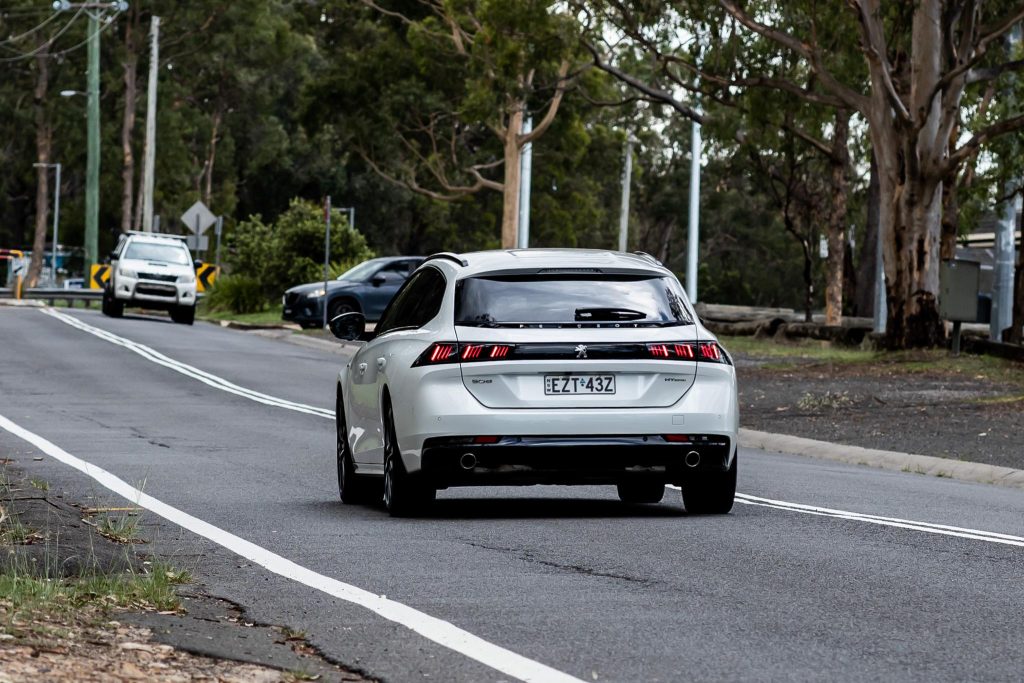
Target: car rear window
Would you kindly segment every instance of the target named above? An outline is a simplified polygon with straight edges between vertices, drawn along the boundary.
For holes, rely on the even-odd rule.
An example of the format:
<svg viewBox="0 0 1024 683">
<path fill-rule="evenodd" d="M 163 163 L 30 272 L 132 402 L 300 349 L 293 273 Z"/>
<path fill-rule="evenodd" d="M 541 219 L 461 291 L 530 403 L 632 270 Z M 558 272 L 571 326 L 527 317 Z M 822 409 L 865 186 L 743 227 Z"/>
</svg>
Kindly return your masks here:
<svg viewBox="0 0 1024 683">
<path fill-rule="evenodd" d="M 457 325 L 481 327 L 523 325 L 606 326 L 610 323 L 657 327 L 691 324 L 691 320 L 674 279 L 667 277 L 601 275 L 597 276 L 529 276 L 470 277 L 462 280 L 457 284 L 455 320 Z"/>
<path fill-rule="evenodd" d="M 181 265 L 189 265 L 189 254 L 184 247 L 172 244 L 164 244 L 140 242 L 134 242 L 129 245 L 123 258 L 163 262 Z"/>
</svg>

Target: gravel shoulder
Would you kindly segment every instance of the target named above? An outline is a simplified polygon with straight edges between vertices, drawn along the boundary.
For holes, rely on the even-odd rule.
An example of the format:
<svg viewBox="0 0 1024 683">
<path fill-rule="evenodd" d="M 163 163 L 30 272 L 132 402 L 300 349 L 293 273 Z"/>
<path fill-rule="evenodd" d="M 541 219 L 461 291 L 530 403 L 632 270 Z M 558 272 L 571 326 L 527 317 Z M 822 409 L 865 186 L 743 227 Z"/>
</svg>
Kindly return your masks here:
<svg viewBox="0 0 1024 683">
<path fill-rule="evenodd" d="M 747 428 L 869 448 L 926 455 L 1024 469 L 1024 365 L 990 357 L 965 355 L 952 359 L 946 350 L 892 353 L 832 348 L 819 342 L 796 344 L 739 337 L 721 339 L 736 361 L 740 386 L 741 425 Z"/>
<path fill-rule="evenodd" d="M 148 522 L 138 508 L 122 503 L 86 506 L 67 494 L 60 484 L 28 476 L 8 453 L 0 455 L 0 683 L 19 681 L 210 681 L 276 683 L 306 680 L 359 682 L 371 680 L 326 659 L 308 643 L 306 634 L 283 626 L 255 623 L 240 606 L 209 594 L 189 570 L 160 560 L 147 541 Z"/>
</svg>

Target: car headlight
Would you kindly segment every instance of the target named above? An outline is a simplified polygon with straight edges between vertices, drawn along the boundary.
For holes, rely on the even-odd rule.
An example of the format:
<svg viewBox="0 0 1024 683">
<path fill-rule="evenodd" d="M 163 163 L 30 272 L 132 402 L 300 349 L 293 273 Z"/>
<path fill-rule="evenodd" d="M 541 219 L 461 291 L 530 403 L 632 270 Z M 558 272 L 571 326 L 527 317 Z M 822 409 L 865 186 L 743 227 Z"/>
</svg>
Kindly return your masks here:
<svg viewBox="0 0 1024 683">
<path fill-rule="evenodd" d="M 315 290 L 307 294 L 310 298 L 319 298 L 325 295 L 326 291 L 325 288 L 320 288 Z"/>
<path fill-rule="evenodd" d="M 184 274 L 178 276 L 177 281 L 180 283 L 190 284 L 195 282 L 195 274 Z"/>
<path fill-rule="evenodd" d="M 119 269 L 118 274 L 123 277 L 132 278 L 137 278 L 137 272 L 133 270 L 125 269 Z"/>
</svg>

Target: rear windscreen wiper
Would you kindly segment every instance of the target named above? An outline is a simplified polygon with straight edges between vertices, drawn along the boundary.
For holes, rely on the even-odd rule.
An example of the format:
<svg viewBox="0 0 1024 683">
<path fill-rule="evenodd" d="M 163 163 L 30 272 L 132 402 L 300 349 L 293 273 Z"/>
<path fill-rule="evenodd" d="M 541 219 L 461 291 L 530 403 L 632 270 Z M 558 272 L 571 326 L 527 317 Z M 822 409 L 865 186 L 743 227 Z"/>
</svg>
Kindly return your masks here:
<svg viewBox="0 0 1024 683">
<path fill-rule="evenodd" d="M 639 320 L 648 317 L 644 312 L 623 308 L 599 307 L 592 308 L 579 308 L 575 310 L 575 321 L 595 321 L 602 320 L 606 321 L 625 320 Z"/>
</svg>

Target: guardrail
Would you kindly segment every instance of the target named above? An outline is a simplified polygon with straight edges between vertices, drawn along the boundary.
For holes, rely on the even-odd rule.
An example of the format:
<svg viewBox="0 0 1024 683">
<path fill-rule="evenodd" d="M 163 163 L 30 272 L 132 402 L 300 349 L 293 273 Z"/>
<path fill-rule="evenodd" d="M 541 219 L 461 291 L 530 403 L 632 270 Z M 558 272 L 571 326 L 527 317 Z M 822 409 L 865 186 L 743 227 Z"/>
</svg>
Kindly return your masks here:
<svg viewBox="0 0 1024 683">
<path fill-rule="evenodd" d="M 86 301 L 88 306 L 90 301 L 101 301 L 103 291 L 98 289 L 73 289 L 51 288 L 22 289 L 20 299 L 48 300 L 51 304 L 58 300 L 65 301 L 70 304 L 74 301 Z M 18 298 L 14 289 L 10 288 L 0 288 L 0 298 Z"/>
</svg>

